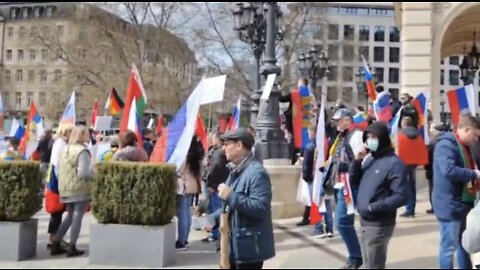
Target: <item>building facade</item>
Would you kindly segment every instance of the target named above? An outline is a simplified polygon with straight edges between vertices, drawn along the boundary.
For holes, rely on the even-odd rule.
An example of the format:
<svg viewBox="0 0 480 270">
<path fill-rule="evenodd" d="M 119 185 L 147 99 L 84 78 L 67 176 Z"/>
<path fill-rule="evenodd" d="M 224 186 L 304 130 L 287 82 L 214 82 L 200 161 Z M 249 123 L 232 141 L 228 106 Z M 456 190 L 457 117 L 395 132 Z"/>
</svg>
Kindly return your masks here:
<svg viewBox="0 0 480 270">
<path fill-rule="evenodd" d="M 114 86 L 123 97 L 132 63 L 137 64 L 148 96 L 152 98 L 152 109 L 163 110 L 162 105 L 169 97 L 170 85 L 187 88 L 197 76 L 195 72 L 197 64 L 194 54 L 183 40 L 165 30 L 149 25 L 138 28 L 115 15 L 94 5 L 81 3 L 29 2 L 12 3 L 4 2 L 0 4 L 0 39 L 1 45 L 0 64 L 0 90 L 4 106 L 4 116 L 8 119 L 15 117 L 24 118 L 28 112 L 30 102 L 34 101 L 40 114 L 46 118 L 47 126 L 51 126 L 58 121 L 73 90 L 77 92 L 77 119 L 85 120 L 89 118 L 94 99 L 98 99 L 102 109 L 109 92 Z M 161 49 L 158 40 L 163 40 Z"/>
</svg>

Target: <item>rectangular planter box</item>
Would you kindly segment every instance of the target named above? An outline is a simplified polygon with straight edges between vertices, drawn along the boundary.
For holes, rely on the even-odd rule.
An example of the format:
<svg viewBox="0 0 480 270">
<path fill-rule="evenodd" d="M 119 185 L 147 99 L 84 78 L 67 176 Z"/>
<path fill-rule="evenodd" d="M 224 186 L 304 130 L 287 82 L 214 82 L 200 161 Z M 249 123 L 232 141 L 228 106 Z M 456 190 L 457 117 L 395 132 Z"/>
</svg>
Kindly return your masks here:
<svg viewBox="0 0 480 270">
<path fill-rule="evenodd" d="M 31 220 L 20 222 L 12 222 L 0 221 L 0 261 L 18 261 L 30 259 L 36 256 L 37 244 L 38 219 L 29 219 Z"/>
<path fill-rule="evenodd" d="M 120 224 L 94 224 L 90 225 L 90 239 L 89 256 L 90 264 L 118 266 L 144 267 L 155 268 L 163 267 L 174 263 L 175 255 L 175 245 L 176 223 L 173 222 L 164 226 L 118 225 Z"/>
</svg>

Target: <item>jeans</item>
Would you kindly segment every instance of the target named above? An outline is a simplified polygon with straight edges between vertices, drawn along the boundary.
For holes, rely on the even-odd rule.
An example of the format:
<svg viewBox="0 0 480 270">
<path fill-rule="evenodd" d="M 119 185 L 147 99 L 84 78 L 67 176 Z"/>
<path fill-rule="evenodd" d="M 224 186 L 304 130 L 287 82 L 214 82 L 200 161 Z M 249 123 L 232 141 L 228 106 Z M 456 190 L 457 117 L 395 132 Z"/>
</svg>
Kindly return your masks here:
<svg viewBox="0 0 480 270">
<path fill-rule="evenodd" d="M 222 203 L 217 191 L 211 193 L 209 193 L 208 214 L 212 214 L 213 213 L 222 207 Z M 216 240 L 219 239 L 220 235 L 219 231 L 219 227 L 220 226 L 216 225 L 212 228 L 212 231 L 210 235 L 208 236 Z"/>
<path fill-rule="evenodd" d="M 323 222 L 318 222 L 320 223 L 315 224 L 315 234 L 326 233 L 333 233 L 333 221 L 331 200 L 329 199 L 325 199 L 325 203 L 326 211 L 325 213 L 320 213 L 323 215 L 323 219 L 325 223 L 325 229 Z"/>
<path fill-rule="evenodd" d="M 362 226 L 360 231 L 361 247 L 363 258 L 363 262 L 365 269 L 385 269 L 387 255 L 388 245 L 391 238 L 393 234 L 395 226 Z"/>
<path fill-rule="evenodd" d="M 177 228 L 178 232 L 178 240 L 177 240 L 180 244 L 184 245 L 188 242 L 188 238 L 190 231 L 192 223 L 192 213 L 193 194 L 186 194 L 184 195 L 177 195 L 176 207 L 176 211 L 178 222 Z"/>
<path fill-rule="evenodd" d="M 67 212 L 67 216 L 62 222 L 59 228 L 56 235 L 58 240 L 62 240 L 69 228 L 70 230 L 70 240 L 69 244 L 75 246 L 77 241 L 79 237 L 82 224 L 83 217 L 87 207 L 88 202 L 80 202 L 70 203 L 66 204 Z"/>
<path fill-rule="evenodd" d="M 362 255 L 358 238 L 354 225 L 355 214 L 347 215 L 347 206 L 345 201 L 343 192 L 343 188 L 336 190 L 337 200 L 337 205 L 335 211 L 335 223 L 338 231 L 343 241 L 347 247 L 349 255 L 348 259 L 350 263 L 360 265 L 363 263 L 362 259 Z M 352 196 L 355 203 L 358 190 L 352 189 Z"/>
<path fill-rule="evenodd" d="M 414 215 L 415 213 L 416 199 L 416 166 L 407 166 L 406 169 L 406 173 L 408 178 L 409 188 L 407 200 L 406 211 L 406 213 L 410 215 Z"/>
<path fill-rule="evenodd" d="M 458 266 L 459 269 L 472 269 L 472 263 L 470 259 L 470 255 L 465 251 L 461 245 L 461 236 L 465 229 L 465 221 L 445 221 L 439 220 L 440 232 L 440 242 L 439 259 L 439 263 L 440 269 L 453 269 L 454 265 L 453 259 L 455 250 L 457 252 L 457 256 Z"/>
</svg>

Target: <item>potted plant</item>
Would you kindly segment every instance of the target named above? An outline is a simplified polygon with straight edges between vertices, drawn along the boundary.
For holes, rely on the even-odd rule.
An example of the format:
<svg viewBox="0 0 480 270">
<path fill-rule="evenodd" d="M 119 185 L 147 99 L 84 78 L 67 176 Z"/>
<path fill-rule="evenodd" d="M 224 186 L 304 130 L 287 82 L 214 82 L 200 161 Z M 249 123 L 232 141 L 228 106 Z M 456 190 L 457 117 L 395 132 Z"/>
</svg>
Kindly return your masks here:
<svg viewBox="0 0 480 270">
<path fill-rule="evenodd" d="M 31 218 L 42 208 L 42 189 L 40 168 L 38 162 L 22 161 L 11 161 L 7 162 L 0 162 L 0 240 L 0 260 L 7 261 L 16 261 L 25 260 L 36 256 L 37 238 L 38 220 Z"/>
<path fill-rule="evenodd" d="M 117 162 L 106 162 L 98 165 L 97 172 L 92 184 L 92 212 L 98 223 L 90 226 L 90 241 L 89 258 L 91 264 L 128 266 L 157 268 L 165 266 L 174 262 L 176 226 L 172 221 L 175 214 L 176 198 L 176 173 L 175 166 L 164 164 Z"/>
</svg>

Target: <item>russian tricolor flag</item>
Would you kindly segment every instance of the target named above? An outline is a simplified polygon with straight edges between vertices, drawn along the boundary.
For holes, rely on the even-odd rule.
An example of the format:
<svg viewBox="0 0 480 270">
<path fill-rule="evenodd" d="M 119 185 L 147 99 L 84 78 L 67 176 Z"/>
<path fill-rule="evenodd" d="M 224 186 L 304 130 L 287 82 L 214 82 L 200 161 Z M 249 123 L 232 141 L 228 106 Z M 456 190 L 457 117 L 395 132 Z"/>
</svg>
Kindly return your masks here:
<svg viewBox="0 0 480 270">
<path fill-rule="evenodd" d="M 464 86 L 457 89 L 451 90 L 447 92 L 447 96 L 449 104 L 452 122 L 456 126 L 458 122 L 460 114 L 463 110 L 468 110 L 472 115 L 476 115 L 476 111 L 474 97 L 474 91 L 473 86 L 471 83 L 470 85 Z"/>
<path fill-rule="evenodd" d="M 369 96 L 371 100 L 375 101 L 377 96 L 376 90 L 375 88 L 375 84 L 373 79 L 373 75 L 370 70 L 366 61 L 362 54 L 363 65 L 364 63 L 363 70 L 364 78 L 366 85 L 368 96 Z"/>
<path fill-rule="evenodd" d="M 31 157 L 32 154 L 36 149 L 38 145 L 38 141 L 44 132 L 43 122 L 41 117 L 36 109 L 34 102 L 32 100 L 30 107 L 29 114 L 27 120 L 27 126 L 25 130 L 25 133 L 20 143 L 19 149 L 19 153 L 22 155 L 23 159 L 27 159 Z"/>
<path fill-rule="evenodd" d="M 374 110 L 377 120 L 377 121 L 381 121 L 387 124 L 389 123 L 392 118 L 392 109 L 390 103 L 390 95 L 388 91 L 389 90 L 384 90 L 384 91 L 378 94 L 374 102 Z"/>
<path fill-rule="evenodd" d="M 241 104 L 241 97 L 240 95 L 236 104 L 233 109 L 232 115 L 229 121 L 229 123 L 227 127 L 227 130 L 239 128 L 240 124 L 240 120 Z"/>
<path fill-rule="evenodd" d="M 412 104 L 413 104 L 416 110 L 418 117 L 418 129 L 419 133 L 423 138 L 425 144 L 428 145 L 429 143 L 429 138 L 427 116 L 428 111 L 427 113 L 428 96 L 424 93 L 420 93 L 416 98 L 412 100 Z"/>
<path fill-rule="evenodd" d="M 19 141 L 21 140 L 25 133 L 25 129 L 15 117 L 12 122 L 10 133 L 9 135 L 10 137 L 14 137 Z"/>
<path fill-rule="evenodd" d="M 66 125 L 75 125 L 76 123 L 75 103 L 75 92 L 72 92 L 72 94 L 66 107 L 61 119 L 59 123 L 59 126 Z"/>
</svg>

